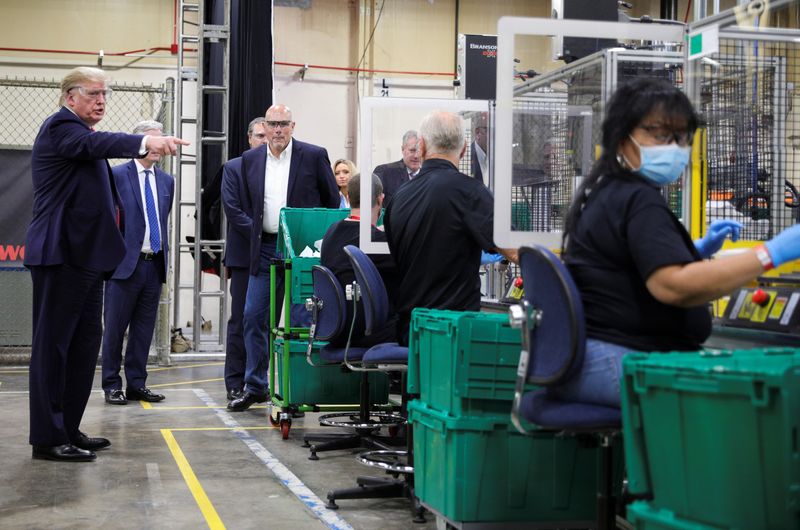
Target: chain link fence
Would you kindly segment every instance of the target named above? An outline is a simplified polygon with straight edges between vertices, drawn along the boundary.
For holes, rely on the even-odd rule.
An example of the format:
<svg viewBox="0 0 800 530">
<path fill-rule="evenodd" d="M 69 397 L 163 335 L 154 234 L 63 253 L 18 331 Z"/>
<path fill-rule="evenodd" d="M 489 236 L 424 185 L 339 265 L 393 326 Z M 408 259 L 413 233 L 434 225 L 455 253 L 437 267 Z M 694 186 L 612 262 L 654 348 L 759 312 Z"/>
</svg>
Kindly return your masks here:
<svg viewBox="0 0 800 530">
<path fill-rule="evenodd" d="M 30 180 L 30 151 L 42 122 L 57 110 L 60 93 L 60 81 L 19 78 L 0 79 L 0 147 L 0 155 L 16 158 L 17 173 L 5 173 L 9 165 L 0 165 L 0 189 L 4 196 L 23 196 L 32 203 L 32 186 Z M 24 254 L 24 236 L 17 241 L 0 241 L 0 363 L 25 363 L 29 359 L 32 329 L 32 286 L 29 272 L 22 265 Z M 174 84 L 168 80 L 165 85 L 115 84 L 110 87 L 115 91 L 107 109 L 105 118 L 96 126 L 97 130 L 130 132 L 138 121 L 155 119 L 165 124 L 165 132 L 171 132 Z M 24 209 L 27 218 L 16 220 L 22 229 L 27 228 L 32 210 L 29 206 Z M 127 161 L 120 159 L 108 161 L 113 165 Z M 12 187 L 18 188 L 13 195 L 7 194 Z M 167 156 L 160 164 L 170 164 Z"/>
</svg>

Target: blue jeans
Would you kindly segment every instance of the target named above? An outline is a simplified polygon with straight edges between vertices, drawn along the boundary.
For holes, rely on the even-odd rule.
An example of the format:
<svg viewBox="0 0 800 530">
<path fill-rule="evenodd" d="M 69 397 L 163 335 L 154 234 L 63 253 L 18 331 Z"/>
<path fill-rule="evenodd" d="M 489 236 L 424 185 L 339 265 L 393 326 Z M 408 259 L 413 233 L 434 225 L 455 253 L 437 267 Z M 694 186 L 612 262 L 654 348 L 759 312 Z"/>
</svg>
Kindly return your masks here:
<svg viewBox="0 0 800 530">
<path fill-rule="evenodd" d="M 549 392 L 559 399 L 570 402 L 590 403 L 619 408 L 621 401 L 620 390 L 622 374 L 622 360 L 625 355 L 633 350 L 628 347 L 622 346 L 594 339 L 587 339 L 585 355 L 581 370 L 562 386 L 550 388 Z"/>
<path fill-rule="evenodd" d="M 246 362 L 244 382 L 245 391 L 264 398 L 268 393 L 269 347 L 270 275 L 270 266 L 273 260 L 280 257 L 277 251 L 275 238 L 261 242 L 259 270 L 257 275 L 249 275 L 243 315 L 244 339 L 246 354 Z M 311 316 L 302 304 L 294 304 L 291 308 L 289 320 L 293 326 L 309 326 Z M 278 270 L 279 276 L 276 280 L 276 323 L 279 319 L 283 305 L 284 282 L 282 270 Z"/>
<path fill-rule="evenodd" d="M 272 260 L 279 257 L 276 248 L 276 239 L 261 242 L 259 270 L 257 275 L 249 275 L 243 315 L 244 339 L 246 354 L 245 381 L 245 391 L 261 397 L 266 397 L 268 390 L 268 375 L 269 361 L 268 352 L 270 296 L 270 267 Z M 282 277 L 277 278 L 278 295 L 282 294 Z"/>
</svg>

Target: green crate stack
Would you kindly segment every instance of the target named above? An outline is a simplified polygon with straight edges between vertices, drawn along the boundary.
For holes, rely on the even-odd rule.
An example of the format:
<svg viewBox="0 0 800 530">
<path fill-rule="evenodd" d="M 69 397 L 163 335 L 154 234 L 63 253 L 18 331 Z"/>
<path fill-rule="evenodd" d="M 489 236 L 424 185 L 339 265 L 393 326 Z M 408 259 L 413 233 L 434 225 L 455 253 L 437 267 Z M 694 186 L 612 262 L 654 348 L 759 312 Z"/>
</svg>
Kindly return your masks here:
<svg viewBox="0 0 800 530">
<path fill-rule="evenodd" d="M 521 332 L 510 327 L 507 314 L 466 312 L 416 308 L 412 314 L 409 343 L 408 391 L 435 409 L 449 412 L 457 416 L 483 414 L 509 414 L 513 397 L 516 374 L 521 348 Z"/>
<path fill-rule="evenodd" d="M 277 243 L 277 250 L 283 255 L 284 259 L 291 260 L 291 302 L 295 304 L 303 304 L 313 293 L 312 267 L 320 262 L 319 257 L 300 257 L 299 254 L 307 247 L 315 251 L 314 243 L 322 238 L 332 224 L 347 217 L 350 213 L 350 209 L 302 208 L 283 208 L 280 213 L 280 219 Z"/>
<path fill-rule="evenodd" d="M 435 409 L 418 400 L 413 400 L 408 405 L 409 421 L 413 424 L 415 493 L 425 505 L 452 521 L 469 522 L 500 522 L 521 521 L 554 524 L 550 528 L 562 527 L 557 523 L 581 523 L 586 527 L 593 527 L 596 510 L 596 501 L 598 449 L 579 439 L 541 430 L 533 436 L 520 435 L 510 423 L 508 414 L 457 417 Z M 615 459 L 620 464 L 615 477 L 616 490 L 620 489 L 622 471 L 621 444 L 617 444 Z"/>
<path fill-rule="evenodd" d="M 736 351 L 627 355 L 624 362 L 622 400 L 625 452 L 631 493 L 652 493 L 651 508 L 671 511 L 677 518 L 717 528 L 746 530 L 800 528 L 800 450 L 797 439 L 800 428 L 800 348 L 763 348 Z"/>
<path fill-rule="evenodd" d="M 344 370 L 341 365 L 335 364 L 327 365 L 319 356 L 319 348 L 325 343 L 315 343 L 312 352 L 312 360 L 317 366 L 309 365 L 306 358 L 307 341 L 291 340 L 289 344 L 289 390 L 277 389 L 278 393 L 285 402 L 296 405 L 316 405 L 355 404 L 359 403 L 361 373 Z M 387 374 L 380 372 L 369 373 L 370 395 L 371 403 L 384 404 L 388 402 L 389 388 Z M 280 383 L 283 371 L 284 343 L 282 338 L 276 338 L 274 343 L 276 351 L 276 380 Z"/>
<path fill-rule="evenodd" d="M 641 501 L 637 501 L 627 507 L 627 515 L 626 519 L 630 524 L 634 530 L 722 530 L 717 526 L 712 526 L 692 521 L 686 520 L 676 516 L 673 512 L 669 510 L 653 508 L 649 503 Z"/>
</svg>

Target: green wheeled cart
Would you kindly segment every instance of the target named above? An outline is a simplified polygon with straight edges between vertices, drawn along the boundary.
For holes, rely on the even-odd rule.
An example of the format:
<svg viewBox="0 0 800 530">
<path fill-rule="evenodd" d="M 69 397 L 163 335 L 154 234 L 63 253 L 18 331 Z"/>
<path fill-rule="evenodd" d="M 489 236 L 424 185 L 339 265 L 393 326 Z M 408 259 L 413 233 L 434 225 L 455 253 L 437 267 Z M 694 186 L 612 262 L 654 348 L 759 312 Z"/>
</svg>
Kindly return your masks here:
<svg viewBox="0 0 800 530">
<path fill-rule="evenodd" d="M 301 325 L 292 326 L 289 317 L 292 305 L 303 305 L 313 294 L 312 268 L 320 262 L 319 257 L 308 255 L 332 224 L 348 216 L 350 210 L 315 208 L 283 208 L 280 215 L 277 249 L 282 257 L 271 265 L 270 283 L 269 354 L 270 421 L 273 426 L 280 427 L 283 439 L 288 439 L 293 414 L 301 412 L 332 412 L 358 409 L 360 382 L 360 374 L 345 369 L 339 364 L 326 365 L 319 357 L 319 349 L 324 343 L 314 343 L 312 350 L 308 353 L 309 328 Z M 370 374 L 371 402 L 390 406 L 388 398 L 389 384 L 385 373 Z M 284 296 L 278 300 L 278 276 L 282 271 L 284 280 Z M 285 325 L 280 325 L 278 317 L 278 304 L 282 305 Z"/>
</svg>

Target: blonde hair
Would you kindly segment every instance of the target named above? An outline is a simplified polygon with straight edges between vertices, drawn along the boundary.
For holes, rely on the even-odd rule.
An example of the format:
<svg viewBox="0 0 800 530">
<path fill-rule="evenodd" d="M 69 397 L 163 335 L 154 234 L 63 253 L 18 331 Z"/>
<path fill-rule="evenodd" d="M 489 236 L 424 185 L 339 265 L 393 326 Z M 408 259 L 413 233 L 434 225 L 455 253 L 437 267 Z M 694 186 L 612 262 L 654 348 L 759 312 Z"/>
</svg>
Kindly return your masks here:
<svg viewBox="0 0 800 530">
<path fill-rule="evenodd" d="M 61 83 L 61 92 L 59 102 L 59 106 L 63 106 L 66 100 L 66 96 L 69 91 L 85 82 L 102 82 L 108 85 L 109 79 L 106 73 L 100 69 L 92 67 L 77 67 L 66 74 Z"/>
<path fill-rule="evenodd" d="M 335 176 L 336 169 L 339 164 L 344 164 L 349 168 L 351 180 L 357 173 L 358 175 L 359 171 L 353 162 L 347 159 L 338 159 L 332 164 L 332 169 Z"/>
</svg>

